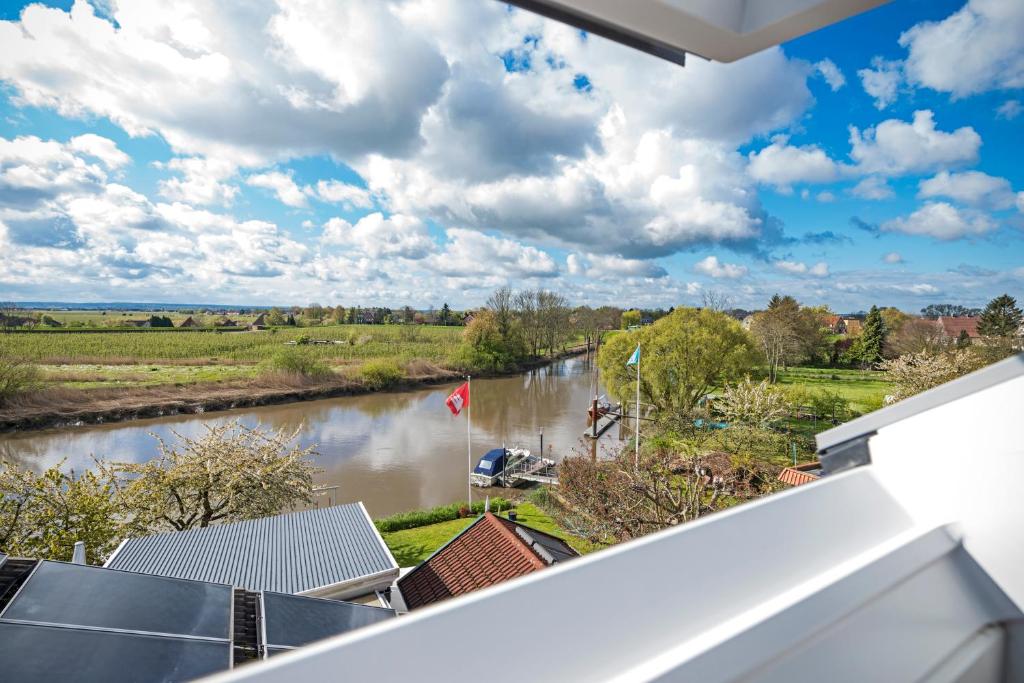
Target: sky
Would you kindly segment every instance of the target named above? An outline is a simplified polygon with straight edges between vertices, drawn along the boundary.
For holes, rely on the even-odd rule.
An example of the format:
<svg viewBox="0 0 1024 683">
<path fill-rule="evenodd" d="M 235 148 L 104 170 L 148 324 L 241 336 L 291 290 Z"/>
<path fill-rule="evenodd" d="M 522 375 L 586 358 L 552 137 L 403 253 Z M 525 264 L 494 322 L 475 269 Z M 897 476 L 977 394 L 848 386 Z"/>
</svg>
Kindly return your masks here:
<svg viewBox="0 0 1024 683">
<path fill-rule="evenodd" d="M 1024 299 L 1024 2 L 1017 0 L 901 0 L 727 65 L 691 57 L 684 68 L 490 0 L 287 0 L 250 2 L 77 0 L 45 4 L 0 4 L 0 300 L 196 302 L 256 305 L 477 306 L 498 286 L 555 289 L 577 304 L 647 307 L 699 305 L 707 291 L 726 294 L 734 306 L 758 309 L 776 291 L 841 312 L 888 304 L 912 312 L 939 301 L 978 306 L 1004 291 Z"/>
</svg>

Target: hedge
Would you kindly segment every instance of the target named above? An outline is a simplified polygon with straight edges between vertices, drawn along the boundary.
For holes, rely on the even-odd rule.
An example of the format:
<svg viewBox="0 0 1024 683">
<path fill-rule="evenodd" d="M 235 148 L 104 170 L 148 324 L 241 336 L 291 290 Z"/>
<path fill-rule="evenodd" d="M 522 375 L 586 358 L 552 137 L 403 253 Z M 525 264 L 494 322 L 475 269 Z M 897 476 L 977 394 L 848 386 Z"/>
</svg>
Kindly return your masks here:
<svg viewBox="0 0 1024 683">
<path fill-rule="evenodd" d="M 375 525 L 380 532 L 384 533 L 419 527 L 457 519 L 463 516 L 462 511 L 467 508 L 466 502 L 458 502 L 447 505 L 440 506 L 425 510 L 416 510 L 397 514 L 375 520 Z M 513 502 L 501 498 L 495 498 L 490 501 L 491 509 L 495 511 L 500 510 L 505 511 L 515 506 Z M 485 502 L 474 502 L 470 508 L 471 514 L 478 515 L 484 512 Z"/>
</svg>

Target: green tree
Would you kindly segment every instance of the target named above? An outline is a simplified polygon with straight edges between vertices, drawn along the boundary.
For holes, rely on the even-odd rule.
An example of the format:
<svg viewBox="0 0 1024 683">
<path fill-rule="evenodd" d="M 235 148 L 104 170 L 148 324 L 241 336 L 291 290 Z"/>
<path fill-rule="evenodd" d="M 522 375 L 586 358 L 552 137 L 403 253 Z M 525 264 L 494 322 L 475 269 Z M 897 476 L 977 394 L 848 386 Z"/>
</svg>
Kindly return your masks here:
<svg viewBox="0 0 1024 683">
<path fill-rule="evenodd" d="M 267 314 L 267 321 L 269 325 L 274 326 L 284 325 L 286 321 L 282 312 L 278 307 L 273 307 Z"/>
<path fill-rule="evenodd" d="M 887 332 L 881 313 L 877 306 L 872 306 L 865 320 L 860 340 L 859 359 L 864 366 L 872 366 L 882 360 L 882 353 L 885 343 Z"/>
<path fill-rule="evenodd" d="M 452 316 L 451 308 L 447 302 L 445 302 L 442 307 L 439 318 L 440 322 L 443 326 L 448 326 L 451 320 Z"/>
<path fill-rule="evenodd" d="M 955 343 L 955 347 L 958 349 L 965 349 L 971 345 L 971 340 L 969 335 L 966 330 L 962 330 L 959 334 Z"/>
<path fill-rule="evenodd" d="M 653 324 L 627 334 L 615 334 L 602 346 L 598 361 L 603 379 L 609 392 L 621 400 L 629 400 L 635 390 L 635 368 L 624 365 L 639 342 L 641 348 L 641 400 L 654 406 L 659 413 L 688 414 L 709 390 L 750 373 L 757 362 L 756 348 L 752 339 L 736 320 L 724 314 L 706 309 L 678 308 Z"/>
<path fill-rule="evenodd" d="M 620 327 L 625 330 L 632 326 L 639 326 L 642 316 L 641 312 L 635 309 L 631 309 L 622 312 L 620 318 Z"/>
<path fill-rule="evenodd" d="M 1020 328 L 1023 320 L 1021 308 L 1017 307 L 1015 299 L 1006 293 L 991 300 L 982 313 L 978 322 L 978 331 L 981 335 L 991 337 L 998 337 L 1006 339 L 1014 337 Z"/>
</svg>

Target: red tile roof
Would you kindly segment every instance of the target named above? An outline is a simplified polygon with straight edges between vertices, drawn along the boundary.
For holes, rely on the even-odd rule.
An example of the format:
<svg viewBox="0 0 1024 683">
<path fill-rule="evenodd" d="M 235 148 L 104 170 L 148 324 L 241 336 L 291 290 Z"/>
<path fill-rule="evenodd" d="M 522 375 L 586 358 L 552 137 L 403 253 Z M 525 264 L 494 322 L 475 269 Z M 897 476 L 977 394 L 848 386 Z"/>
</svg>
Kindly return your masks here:
<svg viewBox="0 0 1024 683">
<path fill-rule="evenodd" d="M 539 543 L 560 543 L 559 551 L 575 554 L 564 542 L 488 512 L 413 570 L 398 581 L 398 587 L 409 610 L 492 585 L 542 569 L 549 563 L 516 532 L 517 527 L 524 530 Z"/>
<path fill-rule="evenodd" d="M 947 337 L 956 338 L 960 336 L 961 331 L 966 331 L 969 338 L 977 338 L 980 336 L 978 332 L 978 317 L 952 317 L 942 316 L 938 318 L 938 323 L 942 326 L 943 332 Z"/>
<path fill-rule="evenodd" d="M 793 486 L 797 486 L 815 481 L 820 478 L 820 468 L 821 466 L 819 462 L 811 462 L 785 468 L 777 478 L 782 482 Z"/>
</svg>

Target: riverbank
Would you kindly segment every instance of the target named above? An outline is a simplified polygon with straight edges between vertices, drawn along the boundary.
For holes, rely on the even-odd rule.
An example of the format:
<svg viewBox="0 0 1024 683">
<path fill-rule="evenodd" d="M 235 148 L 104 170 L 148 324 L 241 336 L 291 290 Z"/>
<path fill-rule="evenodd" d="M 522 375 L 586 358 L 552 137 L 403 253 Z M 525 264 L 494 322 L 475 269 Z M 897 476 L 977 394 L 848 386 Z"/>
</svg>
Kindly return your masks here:
<svg viewBox="0 0 1024 683">
<path fill-rule="evenodd" d="M 9 400 L 0 410 L 0 432 L 40 430 L 50 428 L 112 423 L 177 415 L 200 414 L 219 411 L 382 392 L 400 392 L 457 381 L 462 374 L 432 364 L 411 362 L 406 366 L 411 369 L 401 378 L 383 385 L 354 374 L 334 374 L 324 379 L 277 373 L 258 375 L 253 378 L 153 386 L 133 385 L 99 388 L 58 387 L 24 393 Z M 559 354 L 525 362 L 505 372 L 475 375 L 482 378 L 510 376 L 541 367 L 564 358 L 585 353 L 585 349 L 575 348 Z"/>
</svg>

